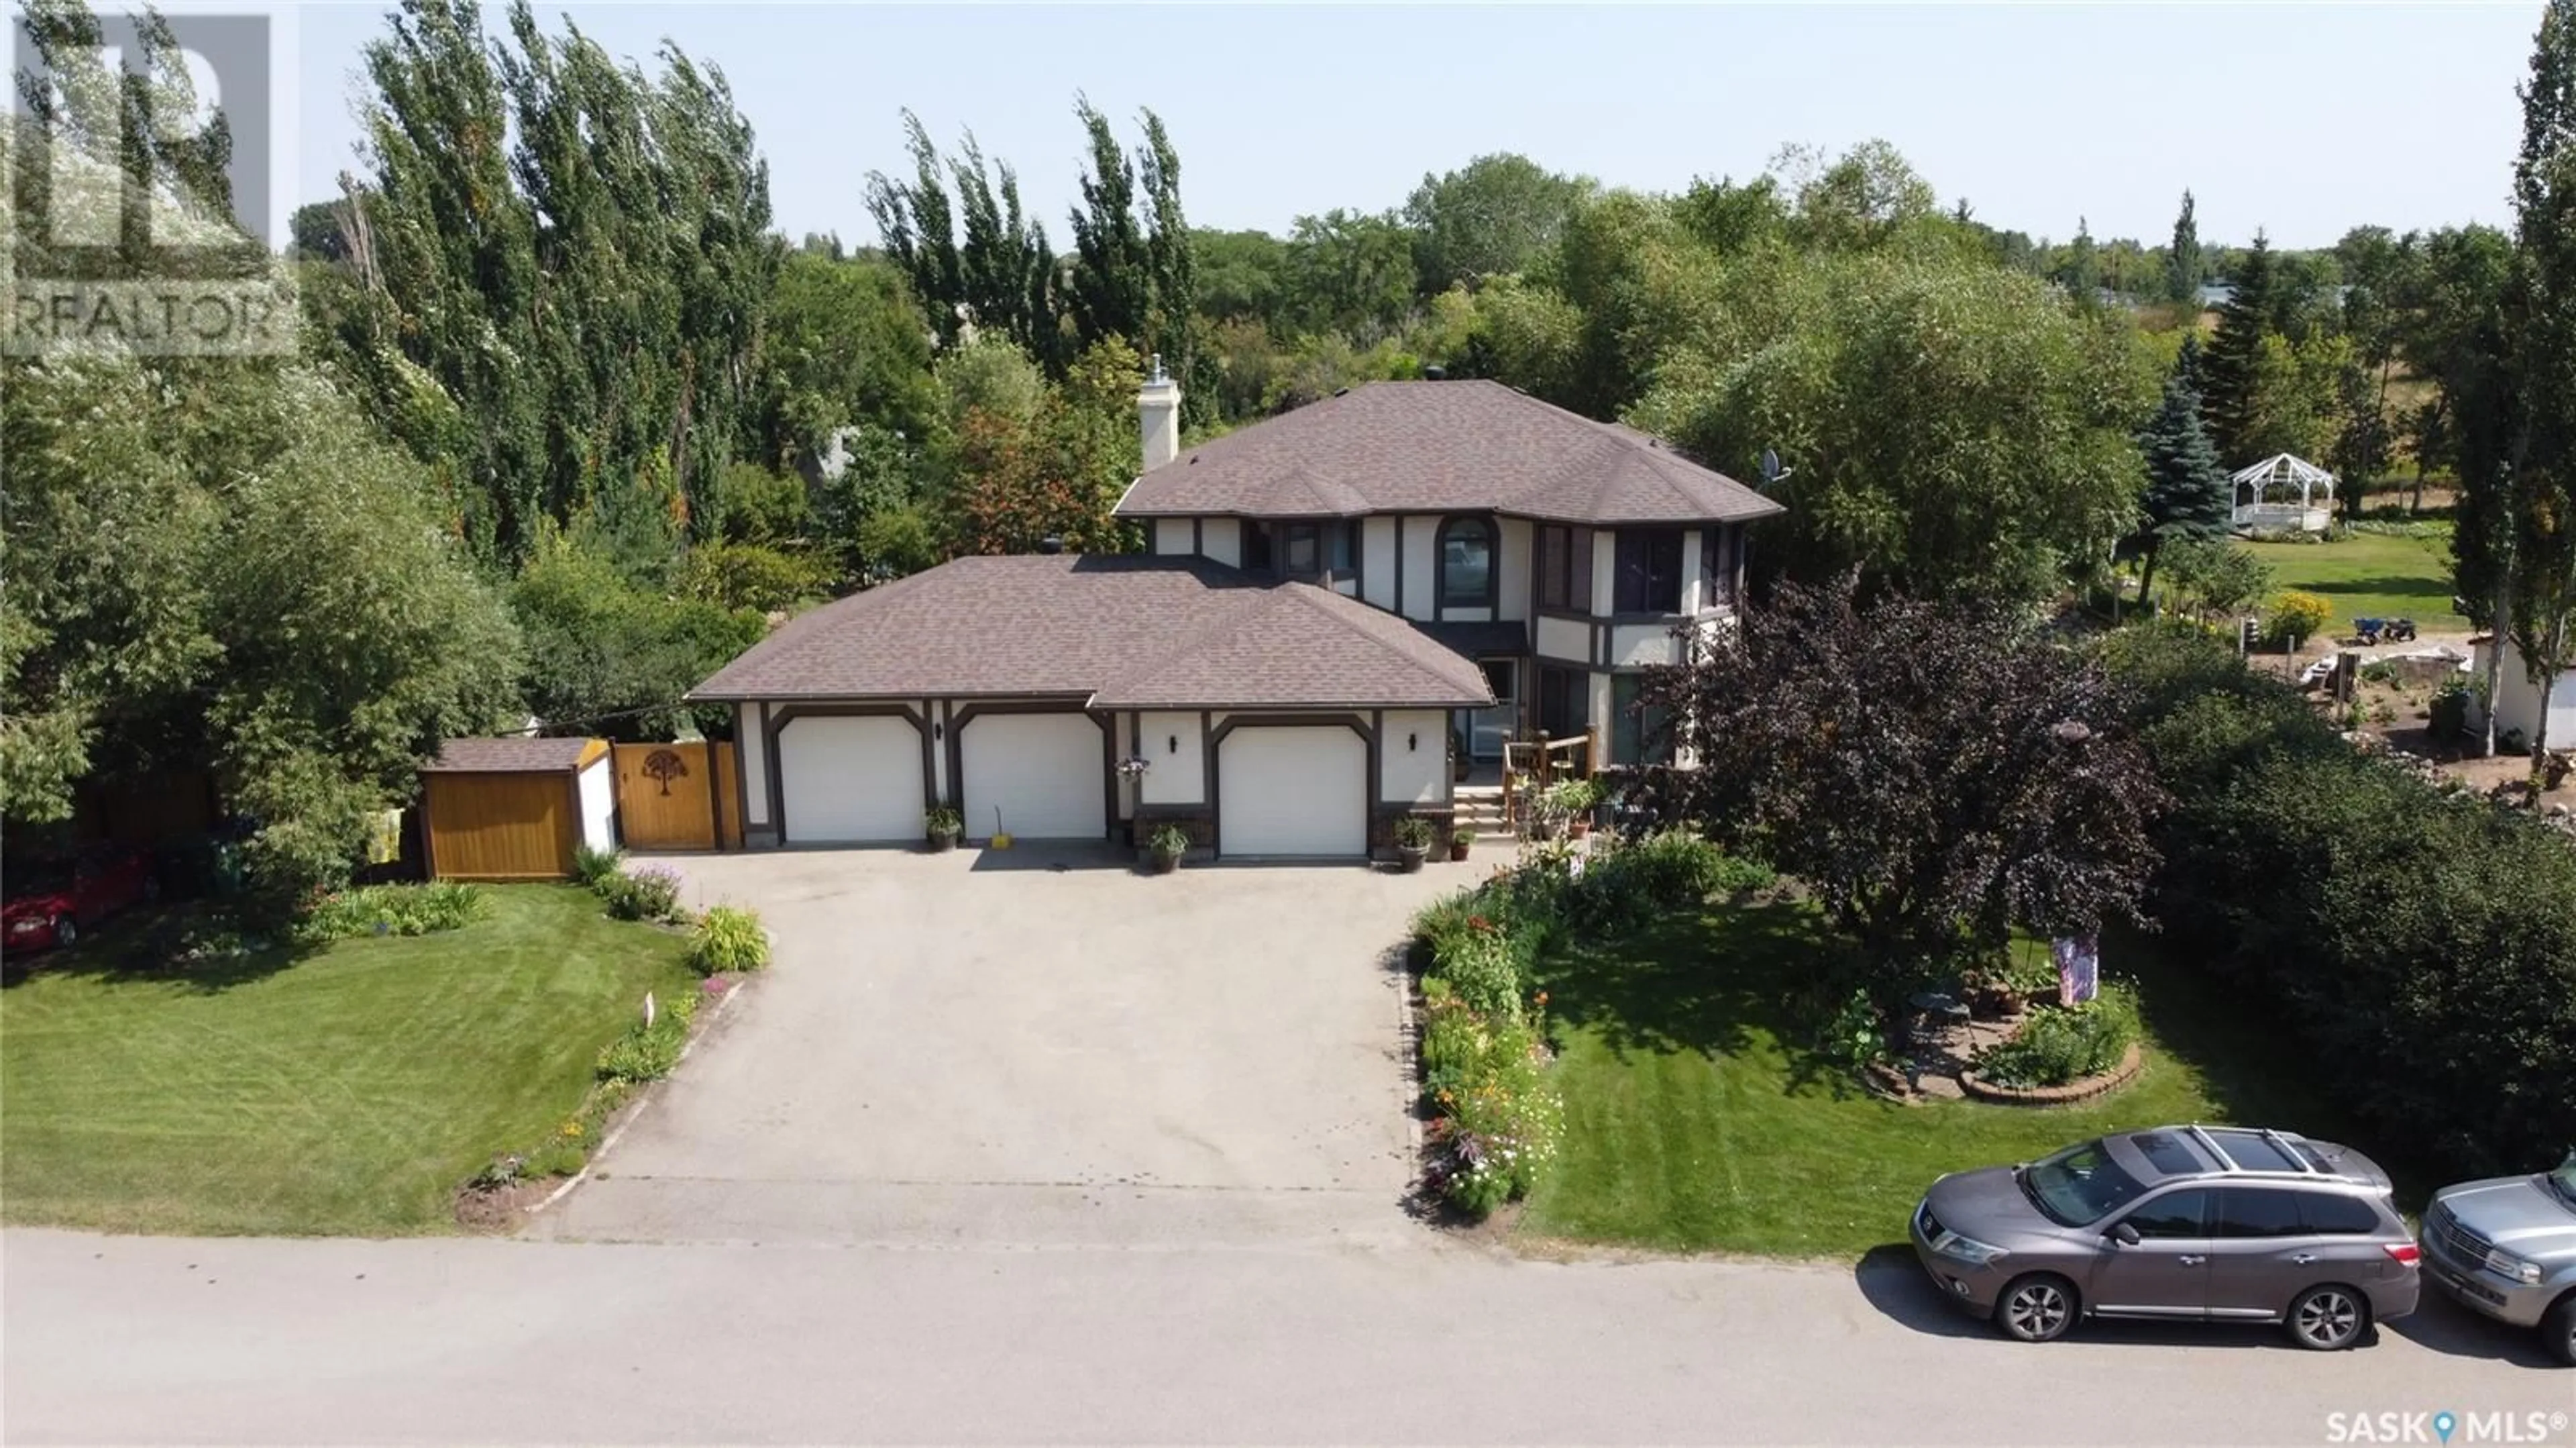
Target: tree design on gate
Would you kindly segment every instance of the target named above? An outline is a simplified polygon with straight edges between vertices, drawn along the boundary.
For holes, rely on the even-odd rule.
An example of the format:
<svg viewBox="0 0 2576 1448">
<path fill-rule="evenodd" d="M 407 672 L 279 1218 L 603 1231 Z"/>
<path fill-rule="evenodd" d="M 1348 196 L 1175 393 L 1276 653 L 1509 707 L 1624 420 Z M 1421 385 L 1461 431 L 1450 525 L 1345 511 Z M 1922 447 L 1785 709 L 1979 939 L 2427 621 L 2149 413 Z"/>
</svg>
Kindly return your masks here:
<svg viewBox="0 0 2576 1448">
<path fill-rule="evenodd" d="M 675 778 L 682 778 L 688 775 L 685 759 L 672 749 L 657 749 L 647 756 L 640 767 L 643 773 L 660 784 L 661 796 L 668 797 L 671 792 L 670 781 Z"/>
</svg>

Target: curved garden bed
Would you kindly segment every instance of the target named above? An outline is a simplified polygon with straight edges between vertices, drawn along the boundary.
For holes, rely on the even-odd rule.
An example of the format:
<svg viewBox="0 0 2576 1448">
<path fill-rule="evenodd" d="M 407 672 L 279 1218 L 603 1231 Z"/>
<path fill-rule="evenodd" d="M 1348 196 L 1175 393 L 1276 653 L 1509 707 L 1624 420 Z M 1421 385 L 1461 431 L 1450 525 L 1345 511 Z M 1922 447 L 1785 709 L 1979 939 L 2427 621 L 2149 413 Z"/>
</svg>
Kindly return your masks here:
<svg viewBox="0 0 2576 1448">
<path fill-rule="evenodd" d="M 2120 1060 L 2111 1070 L 2060 1085 L 2029 1087 L 2010 1086 L 1981 1079 L 1972 1067 L 1960 1072 L 1957 1079 L 1963 1092 L 1972 1099 L 2001 1104 L 2036 1106 L 2063 1105 L 2091 1100 L 2121 1088 L 2133 1080 L 2143 1067 L 2143 1054 L 2139 1043 L 2131 1041 Z"/>
</svg>

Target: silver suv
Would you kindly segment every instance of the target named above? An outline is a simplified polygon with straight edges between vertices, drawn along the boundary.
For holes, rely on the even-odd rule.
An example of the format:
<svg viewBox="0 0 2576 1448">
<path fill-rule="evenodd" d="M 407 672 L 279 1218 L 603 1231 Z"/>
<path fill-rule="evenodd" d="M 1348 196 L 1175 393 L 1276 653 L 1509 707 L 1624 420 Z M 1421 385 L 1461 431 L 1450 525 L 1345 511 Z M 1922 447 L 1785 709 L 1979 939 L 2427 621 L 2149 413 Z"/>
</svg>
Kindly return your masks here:
<svg viewBox="0 0 2576 1448">
<path fill-rule="evenodd" d="M 2437 1192 L 2423 1219 L 2423 1242 L 2434 1281 L 2449 1295 L 2473 1310 L 2517 1327 L 2539 1327 L 2544 1344 L 2565 1363 L 2576 1366 L 2576 1151 L 2572 1151 L 2553 1172 L 2462 1183 Z"/>
<path fill-rule="evenodd" d="M 2417 1244 L 2390 1200 L 2390 1180 L 2378 1166 L 2348 1148 L 2279 1131 L 2193 1125 L 2118 1133 L 2070 1147 L 2035 1163 L 1952 1174 L 1935 1181 L 1914 1215 L 1909 1230 L 1918 1258 L 1947 1297 L 2019 1341 L 2042 1342 L 2064 1335 L 2079 1316 L 2282 1323 L 2302 1347 L 2335 1351 L 2363 1341 L 2371 1324 L 2413 1311 L 2419 1295 Z"/>
</svg>

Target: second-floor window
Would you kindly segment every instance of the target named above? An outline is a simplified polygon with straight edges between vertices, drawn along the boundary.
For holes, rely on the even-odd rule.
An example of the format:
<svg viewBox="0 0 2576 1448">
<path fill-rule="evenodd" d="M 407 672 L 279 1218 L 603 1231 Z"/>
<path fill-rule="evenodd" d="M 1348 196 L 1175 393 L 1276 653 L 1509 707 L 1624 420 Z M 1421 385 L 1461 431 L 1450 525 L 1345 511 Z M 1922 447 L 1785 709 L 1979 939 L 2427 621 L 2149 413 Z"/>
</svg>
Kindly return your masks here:
<svg viewBox="0 0 2576 1448">
<path fill-rule="evenodd" d="M 1439 600 L 1442 606 L 1481 607 L 1492 603 L 1494 537 L 1492 524 L 1483 518 L 1457 517 L 1442 523 L 1438 541 L 1440 565 Z"/>
<path fill-rule="evenodd" d="M 1354 573 L 1357 524 L 1348 520 L 1317 523 L 1291 523 L 1283 525 L 1284 545 L 1283 572 L 1292 579 L 1314 579 L 1329 575 L 1346 577 Z"/>
<path fill-rule="evenodd" d="M 1681 613 L 1682 533 L 1677 529 L 1620 529 L 1617 535 L 1614 610 L 1619 613 Z"/>
<path fill-rule="evenodd" d="M 1538 602 L 1541 607 L 1589 612 L 1592 607 L 1592 581 L 1593 531 L 1587 528 L 1552 525 L 1539 528 Z"/>
<path fill-rule="evenodd" d="M 1732 525 L 1712 525 L 1703 532 L 1703 575 L 1706 580 L 1708 602 L 1727 606 L 1736 602 L 1737 582 L 1741 566 L 1743 529 Z"/>
<path fill-rule="evenodd" d="M 1242 524 L 1241 567 L 1252 573 L 1315 581 L 1329 576 L 1348 577 L 1356 573 L 1357 521 L 1279 522 L 1246 519 Z"/>
</svg>

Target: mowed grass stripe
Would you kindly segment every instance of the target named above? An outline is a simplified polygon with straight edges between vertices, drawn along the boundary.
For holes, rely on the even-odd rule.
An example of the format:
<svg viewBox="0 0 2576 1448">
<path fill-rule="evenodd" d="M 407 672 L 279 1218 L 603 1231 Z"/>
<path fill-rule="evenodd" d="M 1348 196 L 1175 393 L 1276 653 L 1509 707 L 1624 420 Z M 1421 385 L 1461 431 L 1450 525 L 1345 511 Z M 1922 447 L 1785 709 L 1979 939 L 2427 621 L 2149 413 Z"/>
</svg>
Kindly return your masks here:
<svg viewBox="0 0 2576 1448">
<path fill-rule="evenodd" d="M 0 994 L 0 1210 L 8 1221 L 158 1232 L 399 1234 L 445 1229 L 451 1191 L 495 1153 L 534 1145 L 580 1103 L 599 1049 L 625 1027 L 646 990 L 691 989 L 676 936 L 603 918 L 593 896 L 566 886 L 496 887 L 490 917 L 459 931 L 425 937 L 346 940 L 272 970 L 209 986 L 124 969 L 114 929 L 83 945 L 81 955 Z"/>
</svg>

